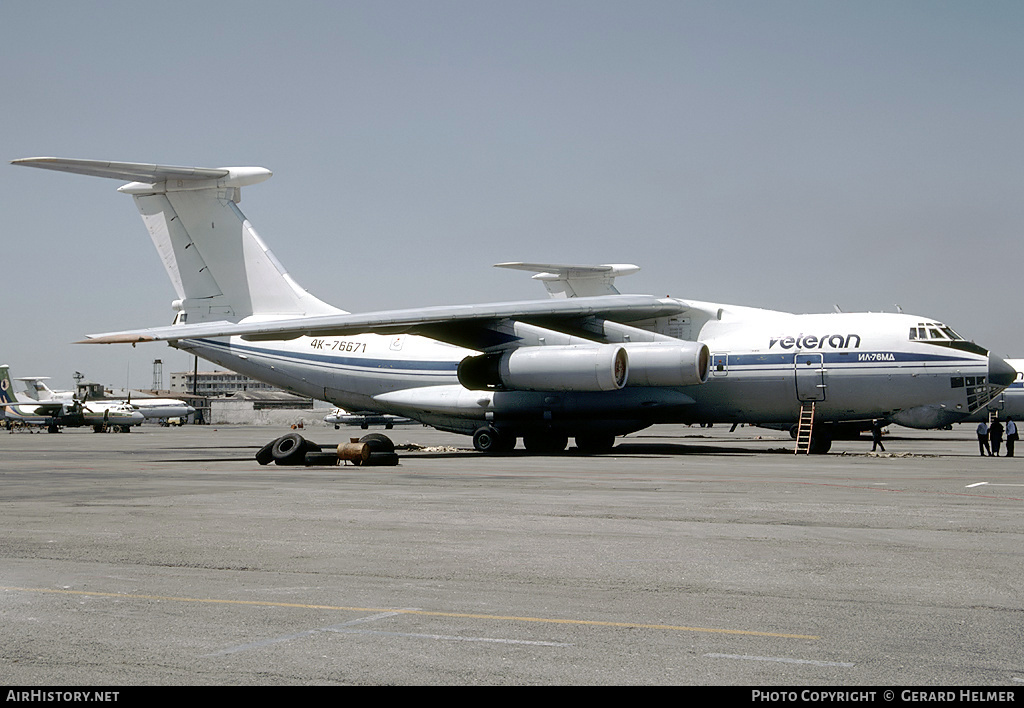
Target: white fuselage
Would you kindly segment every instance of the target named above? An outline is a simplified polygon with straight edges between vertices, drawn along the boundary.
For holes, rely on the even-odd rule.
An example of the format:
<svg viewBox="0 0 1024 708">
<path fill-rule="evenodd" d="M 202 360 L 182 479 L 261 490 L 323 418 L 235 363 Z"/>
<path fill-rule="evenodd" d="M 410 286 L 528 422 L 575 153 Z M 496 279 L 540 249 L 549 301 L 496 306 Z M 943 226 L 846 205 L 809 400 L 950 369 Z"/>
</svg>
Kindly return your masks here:
<svg viewBox="0 0 1024 708">
<path fill-rule="evenodd" d="M 120 402 L 89 402 L 82 404 L 80 412 L 75 409 L 73 402 L 68 402 L 59 413 L 51 415 L 39 414 L 35 410 L 40 402 L 25 402 L 5 405 L 3 411 L 5 418 L 30 425 L 49 425 L 56 420 L 60 425 L 79 426 L 135 426 L 141 424 L 146 418 L 132 407 Z"/>
<path fill-rule="evenodd" d="M 679 387 L 630 387 L 610 392 L 568 392 L 469 390 L 460 385 L 456 373 L 460 360 L 478 353 L 418 336 L 363 335 L 331 338 L 302 337 L 286 342 L 248 342 L 236 337 L 226 340 L 181 340 L 176 345 L 224 366 L 306 396 L 327 400 L 341 407 L 407 416 L 448 431 L 471 432 L 485 422 L 523 430 L 538 425 L 571 431 L 584 425 L 618 431 L 637 430 L 654 423 L 731 422 L 778 424 L 795 422 L 803 402 L 815 400 L 818 420 L 839 422 L 883 417 L 915 427 L 931 427 L 961 420 L 989 402 L 989 356 L 976 346 L 911 340 L 907 335 L 923 318 L 903 314 L 849 313 L 803 315 L 688 301 L 694 316 L 682 325 L 652 321 L 638 326 L 706 344 L 711 352 L 711 372 L 705 384 Z"/>
<path fill-rule="evenodd" d="M 176 399 L 138 397 L 134 399 L 95 399 L 88 402 L 85 407 L 99 411 L 113 409 L 119 412 L 130 410 L 138 411 L 146 420 L 164 420 L 170 418 L 185 418 L 196 410 L 184 402 Z M 28 400 L 43 402 L 62 402 L 70 405 L 76 400 L 74 391 L 52 391 L 44 385 L 38 385 L 25 392 Z M 18 380 L 39 381 L 41 379 L 31 379 L 22 378 Z"/>
</svg>

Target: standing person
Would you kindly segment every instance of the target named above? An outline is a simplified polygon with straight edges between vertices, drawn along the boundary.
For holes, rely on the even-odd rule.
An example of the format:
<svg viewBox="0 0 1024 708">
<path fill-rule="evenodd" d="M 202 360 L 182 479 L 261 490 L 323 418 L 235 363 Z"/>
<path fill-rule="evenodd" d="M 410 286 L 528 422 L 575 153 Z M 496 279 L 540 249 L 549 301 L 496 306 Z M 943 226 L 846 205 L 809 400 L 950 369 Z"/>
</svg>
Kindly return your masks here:
<svg viewBox="0 0 1024 708">
<path fill-rule="evenodd" d="M 981 457 L 982 456 L 991 456 L 991 451 L 989 447 L 988 434 L 988 427 L 985 421 L 981 421 L 976 429 Z"/>
<path fill-rule="evenodd" d="M 1009 418 L 1006 425 L 1006 439 L 1007 457 L 1014 457 L 1014 444 L 1018 439 L 1018 435 L 1016 425 L 1012 418 Z"/>
<path fill-rule="evenodd" d="M 989 437 L 991 445 L 992 453 L 995 456 L 999 456 L 999 451 L 1001 443 L 1003 439 L 1003 426 L 996 418 L 989 426 Z"/>
<path fill-rule="evenodd" d="M 872 448 L 872 452 L 875 452 L 877 446 L 884 453 L 885 449 L 881 441 L 883 423 L 878 419 L 874 419 L 872 422 L 872 440 L 873 444 Z"/>
</svg>

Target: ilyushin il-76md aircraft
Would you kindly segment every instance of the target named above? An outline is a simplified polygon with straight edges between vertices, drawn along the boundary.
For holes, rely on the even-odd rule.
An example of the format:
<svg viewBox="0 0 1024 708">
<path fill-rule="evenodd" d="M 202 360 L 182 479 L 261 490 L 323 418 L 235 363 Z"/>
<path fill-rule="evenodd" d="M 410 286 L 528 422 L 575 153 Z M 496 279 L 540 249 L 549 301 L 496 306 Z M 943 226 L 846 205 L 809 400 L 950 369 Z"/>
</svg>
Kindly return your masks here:
<svg viewBox="0 0 1024 708">
<path fill-rule="evenodd" d="M 928 428 L 962 419 L 983 407 L 1016 376 L 1005 362 L 933 319 L 902 314 L 866 313 L 795 314 L 676 298 L 619 294 L 614 279 L 639 269 L 628 265 L 585 266 L 512 263 L 503 266 L 537 271 L 550 299 L 422 308 L 353 314 L 329 305 L 299 287 L 239 210 L 240 189 L 267 180 L 273 173 L 262 167 L 199 168 L 40 157 L 15 160 L 14 164 L 130 181 L 118 191 L 132 195 L 177 293 L 173 325 L 148 329 L 88 335 L 87 343 L 165 342 L 235 371 L 343 408 L 409 417 L 443 430 L 470 435 L 480 452 L 507 452 L 521 439 L 527 451 L 549 453 L 563 450 L 571 436 L 583 452 L 611 450 L 617 437 L 660 423 L 746 423 L 789 426 L 813 402 L 815 421 L 812 451 L 825 452 L 830 446 L 829 423 L 883 418 L 905 425 Z"/>
</svg>

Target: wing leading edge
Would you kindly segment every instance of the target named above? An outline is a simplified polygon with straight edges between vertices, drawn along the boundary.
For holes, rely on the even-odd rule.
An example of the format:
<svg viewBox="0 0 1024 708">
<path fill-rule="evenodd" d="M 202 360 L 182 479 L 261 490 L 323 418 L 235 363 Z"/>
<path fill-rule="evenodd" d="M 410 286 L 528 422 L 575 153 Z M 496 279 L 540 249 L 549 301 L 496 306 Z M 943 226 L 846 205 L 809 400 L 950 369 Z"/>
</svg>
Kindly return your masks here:
<svg viewBox="0 0 1024 708">
<path fill-rule="evenodd" d="M 234 323 L 226 321 L 203 323 L 193 325 L 181 324 L 163 327 L 88 335 L 81 343 L 103 344 L 177 340 L 195 338 L 240 336 L 248 340 L 285 340 L 305 336 L 346 336 L 364 333 L 391 334 L 420 334 L 443 341 L 454 339 L 465 343 L 467 328 L 480 327 L 503 320 L 526 321 L 537 323 L 599 317 L 621 322 L 632 322 L 677 314 L 687 309 L 687 305 L 677 300 L 641 295 L 616 295 L 609 296 L 538 301 L 525 301 L 421 308 L 363 313 L 252 321 Z"/>
</svg>

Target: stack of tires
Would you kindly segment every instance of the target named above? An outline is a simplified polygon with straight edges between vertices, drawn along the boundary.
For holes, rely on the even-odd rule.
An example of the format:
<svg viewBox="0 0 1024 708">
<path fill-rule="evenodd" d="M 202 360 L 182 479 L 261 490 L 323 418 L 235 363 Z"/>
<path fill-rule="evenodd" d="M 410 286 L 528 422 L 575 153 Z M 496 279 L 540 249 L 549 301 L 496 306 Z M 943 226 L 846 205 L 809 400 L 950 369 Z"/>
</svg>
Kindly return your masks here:
<svg viewBox="0 0 1024 708">
<path fill-rule="evenodd" d="M 337 451 L 323 451 L 320 445 L 307 440 L 297 433 L 291 433 L 280 437 L 266 445 L 257 452 L 255 458 L 260 465 L 267 465 L 273 463 L 284 466 L 334 466 L 341 460 Z M 398 458 L 392 441 L 386 436 L 378 433 L 371 433 L 360 439 L 359 443 L 364 443 L 370 452 L 361 459 L 351 459 L 353 465 L 370 466 L 381 466 L 398 465 Z"/>
</svg>

